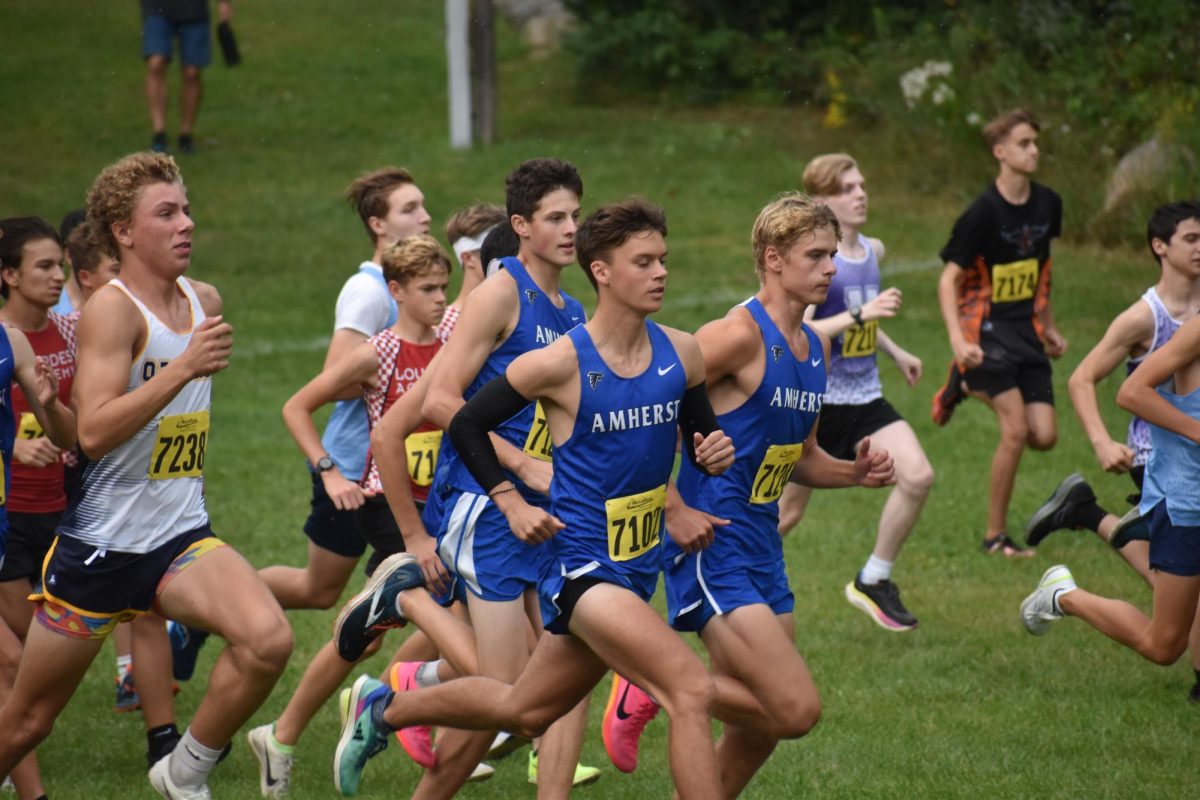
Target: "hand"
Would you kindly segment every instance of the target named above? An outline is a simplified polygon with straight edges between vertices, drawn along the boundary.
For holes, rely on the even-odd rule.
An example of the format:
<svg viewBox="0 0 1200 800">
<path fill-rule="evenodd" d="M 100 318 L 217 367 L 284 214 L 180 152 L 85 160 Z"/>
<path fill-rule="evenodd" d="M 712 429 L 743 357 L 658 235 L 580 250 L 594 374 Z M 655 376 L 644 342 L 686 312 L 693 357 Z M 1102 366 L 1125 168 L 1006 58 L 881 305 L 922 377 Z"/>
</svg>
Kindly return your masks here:
<svg viewBox="0 0 1200 800">
<path fill-rule="evenodd" d="M 543 461 L 526 455 L 522 460 L 516 474 L 530 490 L 548 496 L 553 475 L 553 467 L 552 462 Z"/>
<path fill-rule="evenodd" d="M 668 533 L 684 553 L 695 553 L 707 548 L 712 544 L 716 527 L 728 525 L 731 521 L 717 517 L 681 503 L 672 509 L 669 505 L 664 515 Z"/>
<path fill-rule="evenodd" d="M 18 438 L 14 441 L 13 456 L 16 461 L 27 466 L 40 468 L 50 466 L 58 460 L 62 451 L 43 435 L 33 439 Z"/>
<path fill-rule="evenodd" d="M 854 464 L 854 474 L 857 485 L 869 488 L 877 488 L 895 483 L 895 470 L 893 458 L 885 451 L 871 452 L 869 438 L 864 437 L 859 445 Z"/>
<path fill-rule="evenodd" d="M 194 329 L 186 349 L 176 361 L 183 361 L 193 378 L 209 376 L 228 367 L 233 345 L 232 328 L 229 324 L 224 322 L 222 316 L 207 317 Z"/>
<path fill-rule="evenodd" d="M 333 502 L 336 509 L 341 510 L 354 510 L 362 506 L 365 501 L 365 494 L 359 485 L 346 479 L 335 467 L 320 473 L 326 493 Z"/>
<path fill-rule="evenodd" d="M 900 310 L 902 303 L 902 293 L 898 288 L 892 287 L 887 289 L 868 302 L 863 304 L 861 314 L 864 320 L 875 320 L 894 317 Z"/>
<path fill-rule="evenodd" d="M 956 345 L 952 343 L 952 347 L 955 359 L 961 369 L 966 370 L 975 368 L 981 365 L 984 359 L 984 353 L 981 347 L 977 344 L 969 343 L 964 341 Z"/>
<path fill-rule="evenodd" d="M 921 378 L 923 367 L 921 359 L 903 350 L 897 348 L 897 352 L 894 355 L 894 360 L 897 367 L 910 387 L 914 387 Z"/>
<path fill-rule="evenodd" d="M 416 558 L 424 575 L 426 587 L 431 594 L 440 595 L 446 591 L 450 584 L 450 578 L 436 549 L 436 539 L 423 530 L 412 533 L 411 537 L 405 537 L 405 550 Z"/>
<path fill-rule="evenodd" d="M 1050 357 L 1056 359 L 1060 358 L 1065 354 L 1068 344 L 1067 340 L 1054 328 L 1047 327 L 1043 333 L 1043 342 L 1046 354 Z"/>
<path fill-rule="evenodd" d="M 35 360 L 34 382 L 37 399 L 43 407 L 48 407 L 57 400 L 59 391 L 59 382 L 56 374 L 45 359 L 38 355 Z"/>
<path fill-rule="evenodd" d="M 1094 446 L 1094 450 L 1099 463 L 1105 471 L 1117 474 L 1122 474 L 1132 470 L 1134 453 L 1132 449 L 1122 444 L 1109 439 Z"/>
<path fill-rule="evenodd" d="M 720 430 L 716 430 L 703 438 L 699 432 L 694 433 L 694 446 L 696 465 L 712 476 L 719 475 L 729 468 L 734 461 L 735 451 L 732 440 Z"/>
<path fill-rule="evenodd" d="M 219 0 L 218 5 L 218 20 L 221 22 L 231 22 L 233 17 L 233 10 L 231 0 Z"/>
<path fill-rule="evenodd" d="M 544 510 L 528 503 L 516 492 L 497 493 L 493 500 L 504 514 L 514 535 L 522 542 L 532 545 L 539 544 L 548 540 L 565 528 L 564 523 Z"/>
</svg>

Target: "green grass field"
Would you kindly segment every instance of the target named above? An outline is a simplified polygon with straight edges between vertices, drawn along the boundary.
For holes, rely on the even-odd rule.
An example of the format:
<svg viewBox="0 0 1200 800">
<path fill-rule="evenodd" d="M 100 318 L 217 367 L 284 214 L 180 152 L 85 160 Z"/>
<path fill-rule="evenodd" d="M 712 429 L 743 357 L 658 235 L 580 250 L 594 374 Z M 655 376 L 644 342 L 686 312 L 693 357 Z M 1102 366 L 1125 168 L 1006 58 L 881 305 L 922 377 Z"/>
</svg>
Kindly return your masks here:
<svg viewBox="0 0 1200 800">
<path fill-rule="evenodd" d="M 1159 669 L 1070 619 L 1041 641 L 1024 633 L 1016 607 L 1048 565 L 1066 561 L 1084 586 L 1148 606 L 1149 591 L 1115 554 L 1089 534 L 1056 534 L 1031 561 L 987 558 L 978 549 L 985 519 L 987 466 L 997 433 L 991 416 L 979 403 L 963 406 L 948 429 L 933 428 L 926 409 L 950 356 L 935 298 L 936 256 L 957 213 L 987 180 L 988 158 L 958 166 L 929 161 L 955 178 L 937 191 L 913 192 L 930 165 L 888 161 L 892 132 L 820 130 L 818 109 L 741 107 L 679 109 L 647 104 L 602 108 L 581 104 L 565 57 L 532 60 L 507 28 L 500 31 L 501 143 L 464 153 L 448 150 L 441 3 L 265 0 L 236 5 L 245 65 L 207 70 L 197 155 L 181 159 L 197 225 L 192 275 L 220 287 L 238 340 L 232 367 L 218 377 L 207 489 L 215 528 L 257 565 L 303 563 L 309 478 L 278 414 L 283 401 L 319 369 L 339 285 L 370 252 L 359 223 L 339 195 L 355 174 L 388 163 L 413 169 L 439 229 L 453 209 L 475 200 L 503 201 L 503 175 L 527 156 L 556 155 L 575 161 L 586 180 L 585 210 L 634 192 L 662 203 L 670 215 L 671 279 L 662 321 L 691 330 L 755 290 L 748 233 L 759 208 L 773 195 L 795 187 L 807 158 L 842 148 L 856 154 L 871 184 L 871 232 L 890 246 L 884 279 L 905 291 L 905 312 L 886 327 L 892 337 L 925 360 L 926 378 L 912 391 L 884 364 L 885 392 L 916 429 L 937 472 L 936 486 L 894 575 L 922 626 L 906 636 L 883 632 L 845 602 L 840 592 L 870 551 L 883 491 L 818 492 L 803 523 L 784 543 L 797 604 L 797 640 L 822 692 L 825 718 L 805 740 L 783 743 L 747 791 L 748 797 L 1195 797 L 1200 790 L 1195 750 L 1198 710 L 1184 700 L 1193 676 L 1186 662 Z M 141 86 L 137 3 L 0 2 L 4 112 L 0 128 L 0 215 L 39 214 L 56 222 L 82 198 L 98 169 L 150 141 Z M 1157 278 L 1142 244 L 1107 252 L 1077 240 L 1056 247 L 1054 307 L 1071 349 L 1056 369 L 1061 441 L 1052 453 L 1026 455 L 1009 518 L 1014 532 L 1067 472 L 1082 470 L 1108 506 L 1122 511 L 1128 481 L 1101 473 L 1066 401 L 1065 378 L 1112 318 Z M 112 656 L 106 649 L 40 752 L 48 789 L 55 799 L 149 797 L 140 717 L 112 714 Z M 580 795 L 609 798 L 666 797 L 670 792 L 663 721 L 649 729 L 638 773 L 624 777 L 608 766 L 598 734 L 607 683 L 597 689 L 583 760 L 605 767 L 603 780 Z M 328 797 L 337 713 L 331 702 L 299 745 L 295 797 Z M 329 630 L 333 612 L 290 613 L 297 644 L 291 665 L 254 724 L 274 719 Z M 362 798 L 404 797 L 416 783 L 419 770 L 394 749 L 370 764 Z M 257 797 L 256 765 L 241 737 L 210 783 L 217 798 Z M 500 764 L 495 780 L 463 790 L 469 798 L 533 797 L 520 757 Z M 1093 170 L 1093 164 L 1057 162 L 1048 136 L 1043 180 Z M 1114 377 L 1100 387 L 1111 431 L 1122 430 Z M 187 721 L 204 688 L 197 678 L 178 697 L 179 719 Z M 571 270 L 567 288 L 590 304 L 593 296 L 580 272 Z M 204 675 L 219 649 L 209 644 L 197 674 Z"/>
</svg>

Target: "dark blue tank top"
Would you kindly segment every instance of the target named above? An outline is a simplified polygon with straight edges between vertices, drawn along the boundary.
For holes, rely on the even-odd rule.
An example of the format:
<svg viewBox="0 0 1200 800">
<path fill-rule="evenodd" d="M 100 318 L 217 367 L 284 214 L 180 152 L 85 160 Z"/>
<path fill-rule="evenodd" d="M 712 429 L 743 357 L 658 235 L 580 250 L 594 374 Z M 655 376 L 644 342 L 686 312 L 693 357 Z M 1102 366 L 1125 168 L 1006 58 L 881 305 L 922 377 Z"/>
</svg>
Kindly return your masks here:
<svg viewBox="0 0 1200 800">
<path fill-rule="evenodd" d="M 11 479 L 10 469 L 15 438 L 16 424 L 13 410 L 11 389 L 15 372 L 14 355 L 6 329 L 0 323 L 0 452 L 3 462 L 3 483 L 0 487 L 0 562 L 5 551 L 4 542 L 8 532 L 7 500 Z"/>
<path fill-rule="evenodd" d="M 503 260 L 504 269 L 516 282 L 520 307 L 519 319 L 510 336 L 491 353 L 464 394 L 465 400 L 494 378 L 504 374 L 510 363 L 522 354 L 548 345 L 585 320 L 585 311 L 578 301 L 562 292 L 563 308 L 555 306 L 528 274 L 523 264 L 516 257 L 508 257 Z M 532 404 L 493 431 L 528 454 L 549 461 L 553 452 L 549 432 L 539 406 Z M 449 443 L 449 437 L 443 437 L 443 446 L 439 458 L 447 461 L 445 476 L 450 485 L 457 490 L 478 493 L 483 492 Z M 528 500 L 544 503 L 546 498 L 529 490 L 511 472 L 506 475 Z"/>
<path fill-rule="evenodd" d="M 793 355 L 787 340 L 756 297 L 743 303 L 760 329 L 764 344 L 766 366 L 760 386 L 741 406 L 718 416 L 718 425 L 733 441 L 737 452 L 733 466 L 720 476 L 709 476 L 684 459 L 678 476 L 678 488 L 686 504 L 733 522 L 718 529 L 705 563 L 736 564 L 759 564 L 783 557 L 778 532 L 778 500 L 801 453 L 802 446 L 817 420 L 826 386 L 824 354 L 819 336 L 807 324 L 803 327 L 809 343 L 809 354 L 802 362 Z M 672 560 L 682 552 L 668 539 L 664 555 Z"/>
<path fill-rule="evenodd" d="M 586 329 L 581 326 L 568 333 L 578 353 L 580 376 L 580 403 L 571 437 L 557 448 L 551 491 L 551 510 L 567 527 L 550 541 L 556 556 L 568 571 L 594 563 L 607 565 L 610 570 L 656 573 L 662 568 L 657 546 L 660 539 L 666 486 L 674 466 L 680 405 L 687 383 L 684 368 L 667 334 L 649 319 L 645 323 L 652 347 L 652 358 L 644 373 L 628 379 L 615 374 L 599 355 Z"/>
</svg>

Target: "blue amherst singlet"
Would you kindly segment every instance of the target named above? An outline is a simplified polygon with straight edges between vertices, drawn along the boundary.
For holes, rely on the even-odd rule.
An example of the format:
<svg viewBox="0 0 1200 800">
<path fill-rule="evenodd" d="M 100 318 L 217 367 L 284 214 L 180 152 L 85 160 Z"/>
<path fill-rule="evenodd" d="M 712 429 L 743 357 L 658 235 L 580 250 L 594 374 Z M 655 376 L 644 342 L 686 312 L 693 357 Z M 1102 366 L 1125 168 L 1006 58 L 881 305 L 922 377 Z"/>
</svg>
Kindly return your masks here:
<svg viewBox="0 0 1200 800">
<path fill-rule="evenodd" d="M 337 401 L 322 435 L 322 445 L 343 475 L 353 481 L 362 476 L 366 468 L 370 431 L 366 403 L 360 398 Z M 394 325 L 398 317 L 398 308 L 387 287 L 387 282 L 379 269 L 373 269 L 364 264 L 359 271 L 377 280 L 390 304 L 389 317 L 382 331 Z"/>
<path fill-rule="evenodd" d="M 687 383 L 684 368 L 667 334 L 655 322 L 645 321 L 652 348 L 650 364 L 639 376 L 627 378 L 616 375 L 602 359 L 585 327 L 568 332 L 578 354 L 581 386 L 579 408 L 570 438 L 556 449 L 551 494 L 551 510 L 567 527 L 549 541 L 554 555 L 550 565 L 564 577 L 572 578 L 587 574 L 625 586 L 644 596 L 652 595 L 661 565 L 659 551 L 667 483 L 674 465 L 680 405 Z"/>
<path fill-rule="evenodd" d="M 505 271 L 512 276 L 518 292 L 520 312 L 517 324 L 509 337 L 490 354 L 465 392 L 463 398 L 468 399 L 485 384 L 504 373 L 510 363 L 522 354 L 548 345 L 585 320 L 585 311 L 579 302 L 565 293 L 561 293 L 563 308 L 556 307 L 530 276 L 518 258 L 508 257 L 503 260 Z M 492 431 L 534 458 L 550 461 L 552 456 L 552 445 L 544 414 L 540 405 L 532 404 Z M 445 475 L 450 486 L 459 491 L 483 494 L 482 490 L 458 457 L 448 438 L 444 437 L 439 459 L 447 464 Z M 528 500 L 545 503 L 545 497 L 529 491 L 513 474 L 505 474 Z"/>
<path fill-rule="evenodd" d="M 2 567 L 6 550 L 6 541 L 9 528 L 7 514 L 7 499 L 10 482 L 10 469 L 15 438 L 16 424 L 12 405 L 11 388 L 15 373 L 14 356 L 6 328 L 0 323 L 0 453 L 3 461 L 2 480 L 0 484 L 0 565 Z"/>
<path fill-rule="evenodd" d="M 678 476 L 678 488 L 686 504 L 732 522 L 716 531 L 713 544 L 703 555 L 707 563 L 729 565 L 766 563 L 782 558 L 781 540 L 778 534 L 778 501 L 802 452 L 802 446 L 817 420 L 826 384 L 824 353 L 820 338 L 812 328 L 804 326 L 810 350 L 804 361 L 796 358 L 784 336 L 754 296 L 743 303 L 762 333 L 766 363 L 760 387 L 739 407 L 718 416 L 718 425 L 733 441 L 737 451 L 733 466 L 720 476 L 708 476 L 684 459 Z M 672 560 L 682 553 L 673 541 L 667 540 L 664 557 Z"/>
</svg>

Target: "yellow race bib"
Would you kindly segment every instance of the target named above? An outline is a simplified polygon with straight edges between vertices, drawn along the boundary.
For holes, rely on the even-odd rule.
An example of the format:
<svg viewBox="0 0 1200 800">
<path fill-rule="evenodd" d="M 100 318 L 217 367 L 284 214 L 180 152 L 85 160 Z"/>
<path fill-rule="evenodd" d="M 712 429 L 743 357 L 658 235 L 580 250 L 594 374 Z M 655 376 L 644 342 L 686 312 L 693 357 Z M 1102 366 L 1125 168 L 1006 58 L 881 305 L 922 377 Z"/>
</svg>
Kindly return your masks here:
<svg viewBox="0 0 1200 800">
<path fill-rule="evenodd" d="M 407 457 L 407 465 L 410 478 L 413 484 L 420 487 L 428 487 L 432 485 L 438 453 L 443 434 L 441 429 L 414 433 L 405 438 L 405 446 Z"/>
<path fill-rule="evenodd" d="M 778 500 L 787 484 L 795 465 L 802 453 L 803 444 L 769 445 L 752 484 L 750 500 L 751 504 L 764 504 L 774 502 Z"/>
<path fill-rule="evenodd" d="M 21 414 L 17 432 L 17 438 L 29 440 L 44 437 L 45 433 L 33 412 L 25 412 Z"/>
<path fill-rule="evenodd" d="M 205 450 L 210 423 L 209 412 L 206 410 L 177 415 L 164 416 L 160 421 L 148 471 L 149 479 L 156 480 L 202 476 Z"/>
<path fill-rule="evenodd" d="M 842 335 L 842 356 L 847 357 L 858 357 L 869 356 L 875 354 L 878 328 L 878 320 L 869 320 L 860 325 L 856 324 L 845 330 Z"/>
<path fill-rule="evenodd" d="M 666 496 L 666 483 L 658 487 L 642 493 L 611 499 L 605 501 L 610 559 L 617 562 L 635 559 L 645 554 L 655 547 L 659 541 Z"/>
<path fill-rule="evenodd" d="M 1023 301 L 1033 298 L 1036 291 L 1038 275 L 1038 263 L 1035 257 L 1007 264 L 996 265 L 992 267 L 993 301 L 1000 303 Z"/>
<path fill-rule="evenodd" d="M 540 400 L 536 403 L 534 420 L 528 434 L 523 450 L 527 455 L 540 460 L 550 462 L 552 457 L 553 446 L 544 409 Z"/>
</svg>

